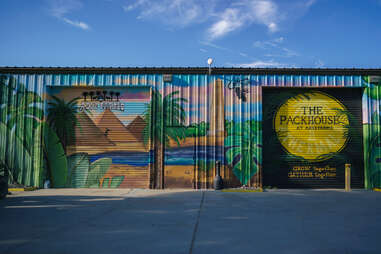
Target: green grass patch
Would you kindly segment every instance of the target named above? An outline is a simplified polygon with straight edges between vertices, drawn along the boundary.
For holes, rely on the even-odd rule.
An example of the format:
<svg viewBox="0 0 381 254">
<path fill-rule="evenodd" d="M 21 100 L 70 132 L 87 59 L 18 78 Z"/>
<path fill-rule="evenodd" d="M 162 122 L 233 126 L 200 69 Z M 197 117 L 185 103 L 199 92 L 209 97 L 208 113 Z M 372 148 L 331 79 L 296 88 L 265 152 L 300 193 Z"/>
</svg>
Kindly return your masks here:
<svg viewBox="0 0 381 254">
<path fill-rule="evenodd" d="M 223 192 L 263 192 L 263 189 L 261 188 L 257 188 L 259 189 L 226 189 L 220 190 Z"/>
</svg>

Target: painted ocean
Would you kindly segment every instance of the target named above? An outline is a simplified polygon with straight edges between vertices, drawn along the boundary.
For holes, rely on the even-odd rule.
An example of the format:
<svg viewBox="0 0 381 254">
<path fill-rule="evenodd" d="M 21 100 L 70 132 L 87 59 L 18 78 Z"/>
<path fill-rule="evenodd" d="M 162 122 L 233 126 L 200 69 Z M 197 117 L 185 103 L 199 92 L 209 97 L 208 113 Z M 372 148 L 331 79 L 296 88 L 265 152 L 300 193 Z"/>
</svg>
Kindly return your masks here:
<svg viewBox="0 0 381 254">
<path fill-rule="evenodd" d="M 206 162 L 213 162 L 218 160 L 224 163 L 224 147 L 220 146 L 196 146 L 192 147 L 182 147 L 166 149 L 165 154 L 165 165 L 194 165 L 196 160 L 202 160 Z"/>
<path fill-rule="evenodd" d="M 220 146 L 199 146 L 197 147 L 184 147 L 172 148 L 166 149 L 165 154 L 165 164 L 170 165 L 192 165 L 195 163 L 195 159 L 204 161 L 209 162 L 213 162 L 218 160 L 224 163 L 224 147 Z M 146 166 L 154 160 L 153 151 L 147 152 L 116 151 L 118 152 L 110 152 L 97 154 L 89 156 L 90 162 L 91 163 L 101 158 L 111 158 L 113 164 L 120 164 L 134 166 Z"/>
<path fill-rule="evenodd" d="M 103 153 L 92 155 L 89 156 L 90 162 L 91 163 L 101 158 L 111 158 L 113 164 L 121 164 L 133 166 L 147 166 L 151 162 L 151 158 L 153 158 L 152 153 L 153 152 L 141 152 L 121 151 L 116 151 L 118 152 L 113 152 Z"/>
</svg>

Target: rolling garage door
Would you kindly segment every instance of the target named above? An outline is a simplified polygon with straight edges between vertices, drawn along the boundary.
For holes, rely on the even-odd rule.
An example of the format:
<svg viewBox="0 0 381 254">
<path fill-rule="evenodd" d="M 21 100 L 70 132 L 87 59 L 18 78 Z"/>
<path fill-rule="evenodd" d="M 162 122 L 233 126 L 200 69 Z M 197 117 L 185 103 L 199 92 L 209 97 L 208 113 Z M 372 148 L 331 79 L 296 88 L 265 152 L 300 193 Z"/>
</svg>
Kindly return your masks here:
<svg viewBox="0 0 381 254">
<path fill-rule="evenodd" d="M 91 188 L 149 188 L 149 171 L 151 159 L 149 142 L 143 142 L 150 139 L 146 120 L 144 114 L 150 102 L 150 88 L 90 87 L 74 88 L 70 87 L 60 88 L 51 87 L 49 91 L 49 112 L 56 107 L 63 107 L 72 112 L 75 117 L 66 117 L 65 125 L 67 128 L 62 129 L 61 134 L 55 130 L 60 128 L 52 128 L 60 141 L 58 145 L 63 144 L 63 148 L 65 159 L 59 169 L 66 178 L 66 187 L 78 188 L 82 187 Z M 51 114 L 50 118 L 60 117 L 59 114 Z M 67 131 L 72 128 L 72 132 Z"/>
<path fill-rule="evenodd" d="M 361 103 L 362 89 L 346 88 L 312 89 L 275 88 L 263 88 L 263 133 L 264 137 L 263 160 L 263 176 L 264 186 L 272 186 L 282 188 L 344 188 L 345 182 L 345 164 L 351 164 L 352 188 L 363 188 L 364 177 L 363 164 L 362 123 Z"/>
</svg>

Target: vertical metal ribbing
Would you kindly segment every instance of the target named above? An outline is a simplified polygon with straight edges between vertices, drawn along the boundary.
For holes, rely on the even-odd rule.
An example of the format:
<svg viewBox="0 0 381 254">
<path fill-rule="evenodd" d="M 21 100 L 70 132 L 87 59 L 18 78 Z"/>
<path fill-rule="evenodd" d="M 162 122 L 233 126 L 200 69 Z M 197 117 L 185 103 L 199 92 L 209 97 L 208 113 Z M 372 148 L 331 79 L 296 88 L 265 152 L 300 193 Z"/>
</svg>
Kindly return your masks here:
<svg viewBox="0 0 381 254">
<path fill-rule="evenodd" d="M 2 122 L 5 123 L 6 121 L 6 117 L 8 113 L 8 106 L 9 92 L 8 79 L 5 75 L 1 75 L 0 78 L 1 78 L 0 82 L 2 82 L 4 86 L 5 87 L 1 87 L 2 91 L 0 95 L 0 105 L 2 105 L 2 107 L 0 113 L 0 117 Z M 7 159 L 8 141 L 8 134 L 7 136 L 5 132 L 1 137 L 0 144 L 0 158 L 5 160 L 0 162 L 5 163 L 6 163 Z M 2 127 L 1 131 L 4 132 L 6 131 L 6 125 L 2 125 Z"/>
<path fill-rule="evenodd" d="M 17 141 L 22 141 L 25 137 L 22 132 L 22 129 L 25 128 L 24 123 L 25 108 L 18 108 L 22 112 L 14 112 L 16 115 L 16 120 L 12 126 L 11 135 L 14 135 L 15 147 L 17 147 Z M 18 149 L 14 149 L 14 160 L 15 160 L 14 164 L 19 166 L 17 170 L 18 172 L 18 183 L 25 183 L 26 180 L 25 177 L 27 174 L 28 168 L 25 167 L 25 151 L 23 148 L 22 150 Z M 22 85 L 20 84 L 22 76 L 18 74 L 16 80 L 17 87 L 16 100 L 16 104 L 13 105 L 15 110 L 17 107 L 22 105 L 23 101 L 22 102 L 23 96 L 21 95 L 25 94 L 25 83 Z"/>
<path fill-rule="evenodd" d="M 39 120 L 34 126 L 33 141 L 32 164 L 32 168 L 34 169 L 33 176 L 33 186 L 38 187 L 42 187 L 42 180 L 43 182 L 42 176 L 43 166 L 42 161 L 43 163 L 42 146 L 42 137 L 41 124 Z M 43 88 L 43 82 L 41 83 L 32 83 L 31 87 L 33 87 L 33 91 L 37 93 L 33 96 L 35 96 L 35 101 L 37 96 L 40 96 L 43 101 L 42 95 L 44 94 L 41 88 Z M 43 104 L 39 102 L 38 109 L 36 106 L 34 109 L 35 111 L 33 115 L 37 115 L 41 112 L 37 110 L 43 108 Z M 49 76 L 50 80 L 52 80 L 52 76 Z M 41 118 L 43 117 L 42 115 Z"/>
<path fill-rule="evenodd" d="M 252 162 L 252 157 L 255 153 L 255 152 L 251 150 L 251 142 L 253 142 L 251 139 L 252 129 L 250 124 L 248 136 L 249 136 L 249 140 L 247 142 L 249 143 L 248 146 L 249 151 L 254 154 L 250 154 L 249 158 L 249 166 L 246 170 L 248 171 L 245 173 L 250 175 L 251 168 L 254 166 Z M 251 107 L 252 99 L 251 101 L 251 96 L 248 96 L 248 99 L 246 103 L 245 121 L 250 120 L 250 116 L 252 115 Z M 251 86 L 249 86 L 248 89 L 250 95 L 253 91 Z M 249 178 L 248 183 L 251 187 L 251 182 Z M 246 88 L 243 85 L 242 89 Z M 246 78 L 245 75 L 244 78 Z M 248 115 L 249 117 L 246 116 Z"/>
<path fill-rule="evenodd" d="M 149 109 L 151 115 L 149 123 L 148 122 L 149 127 L 148 129 L 149 131 L 148 146 L 150 150 L 149 161 L 149 165 L 148 184 L 150 189 L 154 189 L 155 187 L 155 167 L 154 154 L 150 151 L 154 151 L 154 145 L 156 143 L 151 141 L 154 140 L 153 131 L 153 122 L 152 124 L 153 119 L 153 115 L 152 102 L 151 105 L 151 109 Z M 153 88 L 151 88 L 150 91 L 150 101 L 152 101 L 153 95 Z"/>
<path fill-rule="evenodd" d="M 200 77 L 201 81 L 205 87 L 205 93 L 201 95 L 202 101 L 205 105 L 203 115 L 203 119 L 207 125 L 208 122 L 208 110 L 209 112 L 208 106 L 207 106 L 209 102 L 208 100 L 208 96 L 205 95 L 209 92 L 207 92 L 207 85 L 209 81 L 208 75 L 204 75 Z M 200 162 L 200 166 L 201 165 L 201 161 L 206 159 L 206 156 L 205 156 L 207 149 L 205 146 L 200 146 L 199 149 L 200 155 L 198 158 Z M 201 173 L 199 176 L 199 188 L 205 188 L 204 177 L 204 172 L 200 171 L 199 173 Z M 202 140 L 201 144 L 207 144 L 207 136 L 203 136 L 199 138 Z M 199 92 L 203 91 L 201 90 L 202 86 L 199 87 Z"/>
<path fill-rule="evenodd" d="M 371 119 L 375 121 L 376 122 L 371 124 L 376 125 L 377 129 L 376 134 L 378 134 L 376 137 L 374 132 L 372 135 L 369 135 L 373 138 L 371 140 L 374 138 L 376 138 L 377 147 L 381 146 L 381 124 L 380 117 L 381 97 L 381 93 L 380 95 L 381 89 L 378 87 L 377 86 L 376 98 L 375 105 L 376 103 L 375 112 L 375 113 L 377 117 L 375 119 Z M 381 183 L 381 179 L 371 179 L 371 183 L 373 188 L 377 187 L 380 188 L 381 186 L 378 186 L 374 183 L 376 182 Z M 377 149 L 377 157 L 378 159 L 381 158 L 381 149 Z M 376 175 L 375 177 L 381 177 L 381 174 Z M 372 177 L 373 177 L 373 175 L 369 176 Z M 381 163 L 381 162 L 377 162 L 380 163 Z"/>
<path fill-rule="evenodd" d="M 14 141 L 14 137 L 12 140 L 11 135 L 7 136 L 7 160 L 9 164 L 9 166 L 12 170 L 14 167 L 14 161 L 15 157 L 14 150 L 15 144 L 11 142 Z M 10 100 L 8 100 L 8 104 L 7 107 L 10 108 L 14 105 L 17 105 L 17 101 L 13 100 L 15 99 L 15 96 L 12 96 L 13 91 L 12 91 L 14 86 L 16 85 L 17 81 L 9 79 L 8 84 L 9 90 L 8 95 L 10 98 Z M 7 118 L 7 127 L 9 130 L 9 122 Z M 17 178 L 17 175 L 13 175 L 13 177 Z M 19 180 L 17 179 L 13 179 L 17 181 Z M 14 77 L 11 78 L 15 79 Z"/>
<path fill-rule="evenodd" d="M 363 134 L 364 138 L 369 142 L 364 142 L 363 146 L 364 152 L 364 169 L 365 188 L 370 188 L 371 186 L 369 175 L 370 162 L 369 159 L 370 158 L 369 154 L 371 139 L 372 132 L 371 129 L 371 110 L 372 106 L 371 104 L 371 100 L 365 96 L 366 92 L 371 88 L 367 87 L 365 90 L 363 97 L 363 111 L 364 109 L 369 113 L 365 116 L 367 117 L 366 121 L 364 121 L 368 123 L 368 125 L 364 125 L 363 130 Z"/>
<path fill-rule="evenodd" d="M 257 122 L 257 127 L 258 143 L 257 147 L 262 148 L 257 150 L 258 152 L 257 151 L 258 158 L 257 156 L 259 167 L 259 177 L 258 179 L 259 183 L 259 187 L 263 187 L 263 164 L 262 160 L 263 156 L 263 144 L 262 127 L 261 123 L 263 118 L 263 109 L 261 105 L 260 109 L 258 106 L 263 104 L 258 104 L 263 102 L 262 101 L 262 87 L 257 86 L 257 95 L 256 93 L 257 99 L 257 110 L 261 117 Z"/>
<path fill-rule="evenodd" d="M 27 99 L 24 95 L 20 101 L 24 106 L 25 107 L 21 110 L 23 111 L 20 117 L 19 127 L 22 127 L 20 128 L 15 128 L 19 130 L 19 134 L 18 135 L 23 138 L 21 139 L 26 139 L 27 137 L 27 133 L 23 130 L 27 130 L 27 115 L 30 113 L 27 111 L 28 107 L 27 103 Z M 24 173 L 23 175 L 22 173 L 22 182 L 27 183 L 25 184 L 30 185 L 31 167 L 30 160 L 31 156 L 29 156 L 29 160 L 26 160 L 26 153 L 31 153 L 31 150 L 27 151 L 27 149 L 26 149 L 22 151 L 22 167 L 26 169 Z M 28 84 L 26 81 L 25 76 L 21 77 L 20 78 L 18 84 L 22 83 L 24 86 L 22 89 L 22 94 L 26 94 L 28 90 Z M 34 133 L 33 132 L 28 134 L 31 135 Z M 42 75 L 42 79 L 43 81 L 43 77 Z M 25 140 L 24 142 L 24 146 L 25 144 Z"/>
</svg>

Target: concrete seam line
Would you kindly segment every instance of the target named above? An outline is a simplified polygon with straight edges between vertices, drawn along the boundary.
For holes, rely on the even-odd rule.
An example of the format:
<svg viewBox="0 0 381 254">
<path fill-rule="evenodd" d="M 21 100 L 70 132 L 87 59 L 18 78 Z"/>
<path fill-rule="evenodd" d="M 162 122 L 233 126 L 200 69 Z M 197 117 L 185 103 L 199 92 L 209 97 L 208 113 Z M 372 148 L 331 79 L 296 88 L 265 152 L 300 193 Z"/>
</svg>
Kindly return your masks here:
<svg viewBox="0 0 381 254">
<path fill-rule="evenodd" d="M 205 192 L 203 190 L 202 192 L 202 196 L 199 209 L 194 230 L 192 236 L 191 244 L 189 252 L 189 254 L 192 254 L 193 249 L 194 245 L 194 244 L 196 237 L 197 232 L 200 218 L 201 211 L 204 201 Z"/>
</svg>

